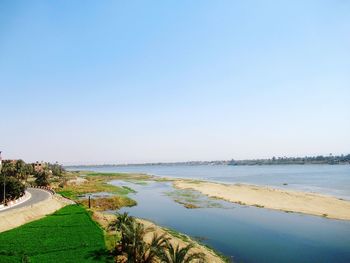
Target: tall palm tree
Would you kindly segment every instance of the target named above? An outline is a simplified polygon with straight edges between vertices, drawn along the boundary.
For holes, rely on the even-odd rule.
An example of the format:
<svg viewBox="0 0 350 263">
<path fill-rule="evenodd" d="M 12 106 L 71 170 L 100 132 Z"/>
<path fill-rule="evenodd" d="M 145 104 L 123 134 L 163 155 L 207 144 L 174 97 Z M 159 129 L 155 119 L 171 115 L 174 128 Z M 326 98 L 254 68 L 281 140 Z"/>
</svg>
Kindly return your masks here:
<svg viewBox="0 0 350 263">
<path fill-rule="evenodd" d="M 121 229 L 122 225 L 127 223 L 128 221 L 133 220 L 133 218 L 129 216 L 130 215 L 126 212 L 122 213 L 124 214 L 118 214 L 116 225 L 116 228 L 119 232 Z"/>
<path fill-rule="evenodd" d="M 129 215 L 127 212 L 122 213 L 124 214 L 117 214 L 117 220 L 113 221 L 109 226 L 110 229 L 114 230 L 119 231 L 121 235 L 121 239 L 119 244 L 116 244 L 115 252 L 118 254 L 122 252 L 125 249 L 126 243 L 127 242 L 125 238 L 124 233 L 122 230 L 122 227 L 130 224 L 130 222 L 134 220 L 134 218 L 130 216 Z"/>
<path fill-rule="evenodd" d="M 148 243 L 142 248 L 144 248 L 140 254 L 142 262 L 145 263 L 160 262 L 156 260 L 163 254 L 167 244 L 167 242 L 169 239 L 168 237 L 167 239 L 165 234 L 159 235 L 155 233 L 154 233 L 150 243 Z"/>
<path fill-rule="evenodd" d="M 180 248 L 178 243 L 175 247 L 171 244 L 171 243 L 167 241 L 167 245 L 166 249 L 161 257 L 161 262 L 164 263 L 189 263 L 193 261 L 193 260 L 197 260 L 197 262 L 205 262 L 204 259 L 204 255 L 205 254 L 196 252 L 197 253 L 190 253 L 190 250 L 195 246 L 192 244 L 190 244 L 184 247 Z"/>
<path fill-rule="evenodd" d="M 121 231 L 121 228 L 123 224 L 127 224 L 129 220 L 130 221 L 134 219 L 132 216 L 129 216 L 128 212 L 124 212 L 123 214 L 116 213 L 117 217 L 115 221 L 114 219 L 109 225 L 109 229 L 115 230 L 117 231 Z"/>
<path fill-rule="evenodd" d="M 144 240 L 145 235 L 150 232 L 154 230 L 154 229 L 149 227 L 145 228 L 143 224 L 139 223 L 135 220 L 130 220 L 127 224 L 123 224 L 121 227 L 121 232 L 123 233 L 125 245 L 124 250 L 128 255 L 128 260 L 132 260 L 129 262 L 142 262 L 142 257 L 144 253 L 145 255 L 144 251 L 147 250 L 147 245 Z"/>
<path fill-rule="evenodd" d="M 181 248 L 177 244 L 176 248 L 171 244 L 165 234 L 159 235 L 154 233 L 150 242 L 145 242 L 145 236 L 150 232 L 155 230 L 151 227 L 146 227 L 142 224 L 138 222 L 132 217 L 128 215 L 128 213 L 118 215 L 117 221 L 111 224 L 111 228 L 121 232 L 121 248 L 119 252 L 123 252 L 127 254 L 127 262 L 134 263 L 152 263 L 156 262 L 169 263 L 189 263 L 196 259 L 196 262 L 204 262 L 204 253 L 190 253 L 190 250 L 194 247 L 193 243 Z"/>
</svg>

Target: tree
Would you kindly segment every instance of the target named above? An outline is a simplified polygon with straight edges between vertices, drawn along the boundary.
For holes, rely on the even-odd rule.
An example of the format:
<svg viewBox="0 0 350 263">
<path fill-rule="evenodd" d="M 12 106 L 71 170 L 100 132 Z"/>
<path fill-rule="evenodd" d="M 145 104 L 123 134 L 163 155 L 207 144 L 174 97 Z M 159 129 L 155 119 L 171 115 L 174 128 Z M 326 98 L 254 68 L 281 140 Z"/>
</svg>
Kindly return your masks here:
<svg viewBox="0 0 350 263">
<path fill-rule="evenodd" d="M 127 258 L 127 262 L 140 263 L 151 263 L 155 262 L 170 263 L 188 263 L 198 259 L 198 262 L 204 262 L 204 253 L 190 253 L 190 250 L 194 247 L 193 243 L 181 248 L 178 245 L 175 247 L 171 244 L 165 234 L 159 235 L 154 233 L 150 242 L 145 242 L 145 238 L 147 234 L 155 230 L 150 227 L 146 227 L 141 223 L 137 222 L 134 218 L 128 215 L 129 213 L 119 214 L 117 220 L 111 224 L 111 228 L 121 232 L 121 249 L 117 249 L 117 254 Z"/>
<path fill-rule="evenodd" d="M 128 222 L 134 218 L 130 217 L 128 213 L 126 212 L 122 213 L 124 214 L 119 214 L 117 218 L 117 221 L 115 222 L 116 228 L 118 231 L 122 231 L 121 230 L 122 225 L 128 224 Z"/>
<path fill-rule="evenodd" d="M 120 245 L 116 249 L 117 254 L 125 253 L 127 257 L 128 262 L 141 263 L 146 263 L 159 262 L 157 260 L 165 248 L 166 242 L 168 239 L 163 235 L 160 236 L 155 233 L 149 243 L 145 243 L 145 235 L 155 229 L 148 227 L 144 227 L 144 225 L 136 221 L 134 217 L 129 216 L 128 213 L 124 213 L 118 215 L 117 221 L 112 223 L 111 227 L 121 233 L 121 241 Z"/>
<path fill-rule="evenodd" d="M 16 179 L 26 181 L 28 177 L 28 175 L 33 174 L 33 167 L 31 164 L 27 164 L 22 160 L 16 160 L 18 161 L 10 160 L 4 160 L 3 162 L 2 173 L 6 175 L 8 177 L 15 177 Z"/>
<path fill-rule="evenodd" d="M 1 173 L 6 176 L 9 177 L 16 177 L 16 166 L 15 162 L 14 162 L 10 160 L 3 160 L 2 162 L 2 166 Z"/>
<path fill-rule="evenodd" d="M 124 236 L 124 244 L 123 250 L 127 253 L 128 257 L 128 261 L 137 263 L 142 262 L 142 258 L 145 250 L 146 250 L 146 244 L 144 240 L 145 235 L 153 230 L 153 229 L 149 228 L 145 228 L 143 224 L 138 223 L 135 219 L 131 219 L 133 220 L 128 221 L 128 223 L 122 225 L 121 230 Z"/>
<path fill-rule="evenodd" d="M 64 172 L 64 170 L 62 166 L 63 165 L 61 165 L 56 162 L 55 164 L 50 164 L 49 162 L 48 167 L 52 172 L 52 175 L 55 176 L 61 177 L 63 172 Z"/>
<path fill-rule="evenodd" d="M 123 231 L 120 230 L 122 230 L 122 226 L 125 225 L 129 224 L 132 219 L 133 221 L 133 218 L 129 216 L 127 212 L 122 213 L 124 214 L 117 214 L 117 220 L 113 221 L 109 226 L 109 229 L 117 231 L 121 233 L 121 239 L 119 244 L 116 244 L 115 253 L 118 254 L 122 251 L 123 251 L 126 245 L 126 242 Z"/>
<path fill-rule="evenodd" d="M 167 241 L 166 252 L 165 250 L 161 258 L 161 262 L 164 263 L 188 263 L 194 260 L 198 260 L 200 262 L 204 262 L 204 254 L 202 253 L 190 253 L 190 250 L 195 246 L 192 244 L 190 244 L 184 247 L 180 248 L 178 243 L 176 246 L 175 246 L 171 244 L 171 243 Z"/>
<path fill-rule="evenodd" d="M 24 195 L 25 190 L 25 186 L 19 181 L 16 178 L 12 177 L 7 177 L 6 175 L 5 182 L 5 191 L 6 197 L 5 195 L 6 200 L 13 200 L 18 198 Z M 0 175 L 0 200 L 2 203 L 4 194 L 3 192 L 4 180 L 4 176 L 2 175 Z"/>
<path fill-rule="evenodd" d="M 29 175 L 33 175 L 34 173 L 34 169 L 32 164 L 26 164 L 25 171 L 26 169 L 27 178 L 28 176 Z"/>
<path fill-rule="evenodd" d="M 26 163 L 22 160 L 18 160 L 15 165 L 16 167 L 16 178 L 19 180 L 27 180 L 28 175 L 27 171 L 27 167 Z"/>
<path fill-rule="evenodd" d="M 35 176 L 36 178 L 35 183 L 39 186 L 47 186 L 51 183 L 49 183 L 49 178 L 51 175 L 51 171 L 46 168 L 40 171 L 35 172 Z"/>
<path fill-rule="evenodd" d="M 167 242 L 169 239 L 165 237 L 165 234 L 159 236 L 158 234 L 153 234 L 153 235 L 152 239 L 150 243 L 143 246 L 143 250 L 140 249 L 141 262 L 146 263 L 158 262 L 157 259 L 159 259 L 164 252 L 166 248 Z"/>
</svg>

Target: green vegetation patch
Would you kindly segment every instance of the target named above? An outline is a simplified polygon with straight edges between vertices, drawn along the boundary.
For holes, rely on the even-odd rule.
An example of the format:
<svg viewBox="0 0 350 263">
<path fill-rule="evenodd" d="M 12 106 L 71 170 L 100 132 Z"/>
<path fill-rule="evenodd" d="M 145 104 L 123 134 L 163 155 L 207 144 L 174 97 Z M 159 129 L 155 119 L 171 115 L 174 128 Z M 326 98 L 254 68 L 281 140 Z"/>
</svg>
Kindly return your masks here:
<svg viewBox="0 0 350 263">
<path fill-rule="evenodd" d="M 122 186 L 124 189 L 128 191 L 128 193 L 136 193 L 136 190 L 133 189 L 127 186 Z"/>
<path fill-rule="evenodd" d="M 12 230 L 0 233 L 0 262 L 92 262 L 101 261 L 108 262 L 109 259 L 106 251 L 104 237 L 102 229 L 92 220 L 90 214 L 83 208 L 77 205 L 71 205 L 63 208 L 55 213 L 44 218 L 24 225 Z"/>
<path fill-rule="evenodd" d="M 109 173 L 97 172 L 93 172 L 89 171 L 91 172 L 84 172 L 83 174 L 87 176 L 102 177 L 106 177 L 110 179 L 108 180 L 149 180 L 153 178 L 152 176 L 145 174 L 141 174 L 123 173 Z"/>
<path fill-rule="evenodd" d="M 197 191 L 185 189 L 176 189 L 176 190 L 164 193 L 170 197 L 176 202 L 183 205 L 184 207 L 189 209 L 202 208 L 223 208 L 222 204 L 204 195 Z"/>
<path fill-rule="evenodd" d="M 187 242 L 191 242 L 191 239 L 186 235 L 175 230 L 174 229 L 168 228 L 163 227 L 163 231 L 164 230 L 169 234 L 174 237 L 178 238 L 183 241 L 189 243 Z"/>
<path fill-rule="evenodd" d="M 140 180 L 125 180 L 126 182 L 133 183 L 133 184 L 145 186 L 148 185 L 148 182 Z"/>
<path fill-rule="evenodd" d="M 88 193 L 92 193 L 105 192 L 112 193 L 118 195 L 127 195 L 130 193 L 135 193 L 135 190 L 125 186 L 121 187 L 109 184 L 108 182 L 112 180 L 116 180 L 116 178 L 119 178 L 117 173 L 116 177 L 109 174 L 102 176 L 98 172 L 98 175 L 94 173 L 86 175 L 85 178 L 88 181 L 78 184 L 66 184 L 64 187 L 57 189 L 57 192 L 63 196 L 74 200 L 78 200 L 80 196 Z"/>
<path fill-rule="evenodd" d="M 123 207 L 131 207 L 137 205 L 136 201 L 127 197 L 121 196 L 114 196 L 110 197 L 107 197 L 92 199 L 90 201 L 91 208 L 96 211 L 117 210 L 118 210 Z M 88 207 L 89 203 L 88 199 L 81 199 L 83 200 L 78 201 L 86 207 Z"/>
</svg>

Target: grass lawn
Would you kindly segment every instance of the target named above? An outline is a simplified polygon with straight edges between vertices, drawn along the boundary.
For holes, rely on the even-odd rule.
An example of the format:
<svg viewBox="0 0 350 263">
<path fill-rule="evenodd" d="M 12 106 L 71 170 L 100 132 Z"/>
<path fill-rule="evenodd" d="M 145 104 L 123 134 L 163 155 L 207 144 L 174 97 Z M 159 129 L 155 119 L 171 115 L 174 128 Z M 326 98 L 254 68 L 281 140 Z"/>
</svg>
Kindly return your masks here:
<svg viewBox="0 0 350 263">
<path fill-rule="evenodd" d="M 15 229 L 0 233 L 0 262 L 41 262 L 106 262 L 105 253 L 105 245 L 103 231 L 91 218 L 89 212 L 77 205 L 71 205 L 63 208 L 55 213 L 44 218 L 24 225 Z"/>
</svg>

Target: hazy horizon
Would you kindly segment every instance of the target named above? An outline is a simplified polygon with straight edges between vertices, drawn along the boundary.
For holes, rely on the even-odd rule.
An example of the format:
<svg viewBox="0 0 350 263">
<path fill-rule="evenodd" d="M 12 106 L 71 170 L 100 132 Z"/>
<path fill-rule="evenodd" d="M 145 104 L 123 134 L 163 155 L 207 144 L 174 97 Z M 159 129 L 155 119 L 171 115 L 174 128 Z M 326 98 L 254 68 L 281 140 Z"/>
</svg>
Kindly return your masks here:
<svg viewBox="0 0 350 263">
<path fill-rule="evenodd" d="M 0 1 L 0 102 L 2 113 L 0 125 L 0 148 L 4 159 L 23 159 L 27 161 L 57 161 L 64 164 L 138 163 L 270 158 L 274 156 L 301 156 L 349 154 L 350 147 L 350 2 L 342 1 L 230 1 L 165 1 L 130 2 L 108 1 L 99 2 L 87 1 L 14 1 Z"/>
<path fill-rule="evenodd" d="M 270 159 L 274 157 L 277 158 L 295 158 L 312 157 L 316 157 L 316 155 L 314 156 L 277 156 L 265 157 L 257 158 L 237 159 L 232 158 L 230 159 L 201 160 L 190 160 L 163 162 L 144 162 L 136 163 L 138 162 L 120 163 L 116 163 L 118 162 L 112 163 L 95 163 L 91 162 L 83 163 L 65 163 L 62 165 L 67 166 L 92 166 L 97 165 L 95 166 L 100 166 L 117 165 L 115 166 L 121 165 L 119 166 L 128 165 L 137 165 L 158 164 L 173 164 L 180 163 L 201 162 L 212 162 L 229 161 L 233 160 L 238 161 L 252 160 L 265 159 Z M 345 156 L 349 154 L 339 154 L 339 156 L 343 155 Z M 325 156 L 330 156 L 328 155 L 322 155 Z M 331 153 L 333 156 L 336 156 Z"/>
</svg>

